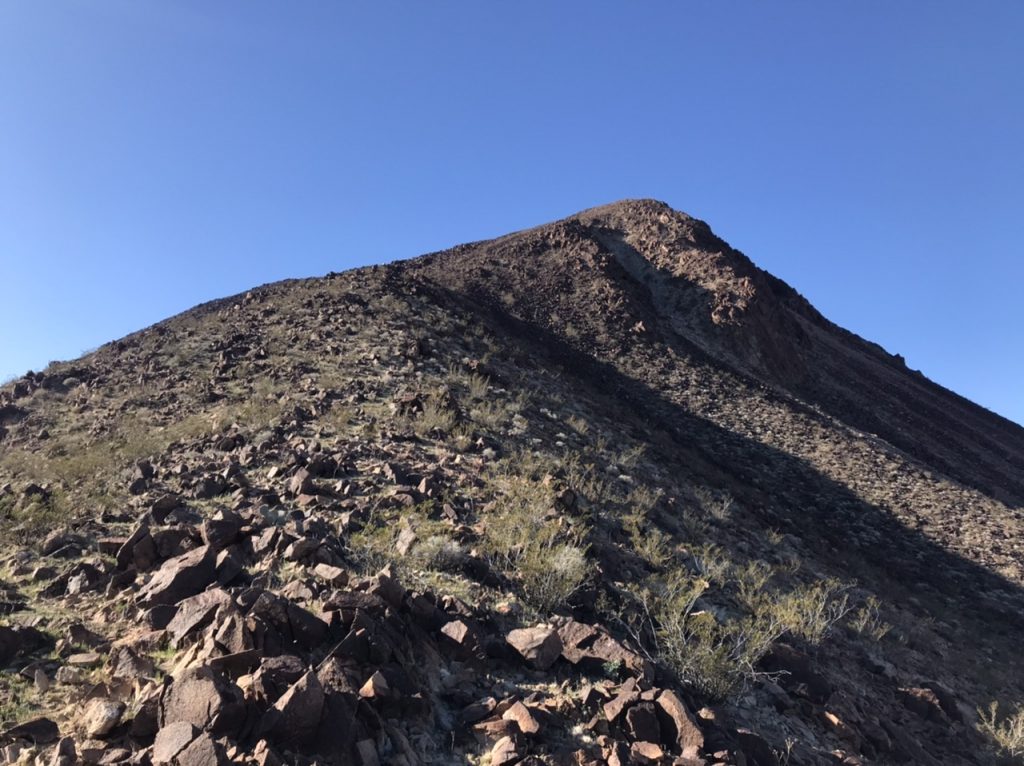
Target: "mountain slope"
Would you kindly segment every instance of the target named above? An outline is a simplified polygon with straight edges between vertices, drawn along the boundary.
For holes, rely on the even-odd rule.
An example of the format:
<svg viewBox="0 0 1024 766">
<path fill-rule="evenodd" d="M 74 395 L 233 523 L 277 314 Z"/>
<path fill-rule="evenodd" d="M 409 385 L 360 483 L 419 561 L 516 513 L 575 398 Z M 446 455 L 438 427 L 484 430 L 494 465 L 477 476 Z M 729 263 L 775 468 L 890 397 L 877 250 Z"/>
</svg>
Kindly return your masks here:
<svg viewBox="0 0 1024 766">
<path fill-rule="evenodd" d="M 266 286 L 203 306 L 0 390 L 0 506 L 7 518 L 9 602 L 21 608 L 0 638 L 10 677 L 3 716 L 12 722 L 45 713 L 83 749 L 158 759 L 175 723 L 190 722 L 182 747 L 219 759 L 323 757 L 333 762 L 583 762 L 776 762 L 786 750 L 790 763 L 987 763 L 989 742 L 974 729 L 975 706 L 1023 699 L 1018 644 L 1023 626 L 1024 430 L 934 384 L 879 348 L 830 323 L 796 292 L 717 238 L 707 225 L 652 200 L 597 207 L 553 224 L 391 265 Z M 80 709 L 81 685 L 59 682 L 34 695 L 18 680 L 63 673 L 89 645 L 97 654 L 91 696 L 125 708 L 101 735 Z M 219 699 L 230 725 L 182 709 L 179 692 L 193 684 Z M 131 689 L 119 684 L 125 651 L 134 657 Z M 6 736 L 15 748 L 27 739 L 17 728 Z"/>
</svg>

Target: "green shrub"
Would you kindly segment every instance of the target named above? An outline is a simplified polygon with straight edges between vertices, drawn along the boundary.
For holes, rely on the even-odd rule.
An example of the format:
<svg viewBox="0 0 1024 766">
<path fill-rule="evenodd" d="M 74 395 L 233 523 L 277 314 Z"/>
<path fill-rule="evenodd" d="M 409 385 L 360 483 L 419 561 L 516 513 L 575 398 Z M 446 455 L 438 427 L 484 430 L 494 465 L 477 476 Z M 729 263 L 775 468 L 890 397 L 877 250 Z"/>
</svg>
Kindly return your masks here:
<svg viewBox="0 0 1024 766">
<path fill-rule="evenodd" d="M 541 478 L 546 474 L 542 460 L 530 455 L 518 455 L 505 464 L 505 472 L 492 475 L 491 482 L 495 497 L 485 521 L 484 547 L 493 564 L 520 583 L 524 599 L 543 614 L 562 606 L 582 584 L 588 572 L 585 541 L 590 529 L 580 523 L 572 524 L 554 512 L 555 500 L 552 487 Z"/>
<path fill-rule="evenodd" d="M 878 599 L 873 595 L 867 597 L 863 606 L 854 613 L 850 619 L 850 626 L 859 633 L 875 641 L 879 641 L 887 635 L 892 628 L 890 624 L 881 619 L 880 606 Z"/>
</svg>

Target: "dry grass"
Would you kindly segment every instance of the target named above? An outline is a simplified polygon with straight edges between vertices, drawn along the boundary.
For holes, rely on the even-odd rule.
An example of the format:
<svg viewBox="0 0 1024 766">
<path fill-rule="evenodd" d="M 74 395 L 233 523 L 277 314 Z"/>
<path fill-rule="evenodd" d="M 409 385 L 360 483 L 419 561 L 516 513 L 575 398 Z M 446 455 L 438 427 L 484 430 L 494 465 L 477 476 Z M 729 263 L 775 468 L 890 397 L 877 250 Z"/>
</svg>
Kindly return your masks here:
<svg viewBox="0 0 1024 766">
<path fill-rule="evenodd" d="M 993 701 L 987 709 L 978 709 L 979 718 L 978 729 L 990 739 L 999 753 L 1012 759 L 1017 763 L 1024 763 L 1024 705 L 1019 705 L 1013 713 L 1000 717 L 998 702 Z"/>
</svg>

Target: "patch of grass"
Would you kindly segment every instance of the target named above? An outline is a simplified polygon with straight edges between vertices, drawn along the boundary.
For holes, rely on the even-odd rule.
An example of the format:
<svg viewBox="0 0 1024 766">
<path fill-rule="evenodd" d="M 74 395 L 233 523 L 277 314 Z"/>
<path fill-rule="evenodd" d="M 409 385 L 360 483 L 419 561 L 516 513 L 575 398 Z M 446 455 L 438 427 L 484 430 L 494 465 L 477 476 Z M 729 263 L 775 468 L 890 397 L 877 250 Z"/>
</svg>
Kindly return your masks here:
<svg viewBox="0 0 1024 766">
<path fill-rule="evenodd" d="M 438 434 L 443 435 L 450 433 L 457 421 L 456 414 L 433 397 L 424 404 L 422 413 L 412 423 L 415 433 L 421 437 L 430 437 Z"/>
<path fill-rule="evenodd" d="M 0 682 L 0 721 L 4 728 L 30 718 L 39 708 L 38 702 L 34 699 L 36 693 L 31 682 L 18 673 L 3 673 Z"/>
</svg>

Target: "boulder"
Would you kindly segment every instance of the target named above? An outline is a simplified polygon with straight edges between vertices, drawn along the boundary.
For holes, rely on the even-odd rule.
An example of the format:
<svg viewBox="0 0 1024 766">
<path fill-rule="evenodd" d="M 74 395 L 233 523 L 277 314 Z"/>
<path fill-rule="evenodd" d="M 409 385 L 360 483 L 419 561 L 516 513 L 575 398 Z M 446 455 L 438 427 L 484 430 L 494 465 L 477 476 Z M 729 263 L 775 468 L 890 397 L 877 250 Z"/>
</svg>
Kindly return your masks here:
<svg viewBox="0 0 1024 766">
<path fill-rule="evenodd" d="M 518 726 L 520 732 L 529 735 L 535 735 L 539 733 L 541 728 L 540 723 L 528 707 L 518 700 L 508 708 L 502 715 L 502 719 L 508 721 L 514 721 Z"/>
<path fill-rule="evenodd" d="M 166 629 L 175 643 L 179 644 L 188 636 L 200 630 L 211 621 L 218 608 L 225 607 L 233 608 L 233 601 L 228 593 L 219 588 L 212 588 L 203 592 L 185 599 L 181 601 L 177 611 L 172 619 L 167 625 Z"/>
<path fill-rule="evenodd" d="M 175 766 L 227 766 L 230 762 L 226 755 L 223 747 L 206 732 L 200 732 L 192 742 L 180 753 L 176 757 L 174 761 Z"/>
<path fill-rule="evenodd" d="M 698 755 L 704 744 L 704 736 L 693 717 L 684 704 L 672 690 L 664 690 L 657 697 L 655 701 L 657 706 L 662 736 L 662 741 L 671 742 L 679 749 L 684 757 L 694 757 Z"/>
<path fill-rule="evenodd" d="M 7 741 L 12 740 L 25 740 L 37 744 L 49 744 L 58 740 L 60 736 L 59 727 L 53 720 L 45 717 L 39 717 L 11 727 L 0 734 L 0 739 Z"/>
<path fill-rule="evenodd" d="M 245 711 L 241 690 L 205 665 L 189 668 L 180 673 L 165 690 L 160 702 L 159 721 L 161 728 L 171 724 L 184 721 L 198 728 L 218 735 L 235 733 L 244 721 Z"/>
<path fill-rule="evenodd" d="M 157 605 L 173 605 L 204 590 L 215 579 L 215 552 L 208 546 L 203 546 L 166 561 L 137 595 L 137 603 L 143 607 L 151 607 Z"/>
<path fill-rule="evenodd" d="M 630 705 L 639 699 L 639 693 L 635 679 L 631 677 L 620 687 L 616 696 L 603 706 L 603 712 L 606 718 L 610 722 L 614 722 L 625 710 Z"/>
<path fill-rule="evenodd" d="M 641 702 L 629 708 L 626 713 L 626 728 L 633 740 L 657 743 L 661 741 L 661 732 L 655 705 L 650 702 Z"/>
<path fill-rule="evenodd" d="M 557 631 L 553 627 L 539 626 L 511 631 L 506 637 L 507 642 L 525 659 L 534 667 L 539 670 L 546 670 L 550 668 L 562 653 L 563 646 L 562 641 Z"/>
<path fill-rule="evenodd" d="M 162 766 L 175 763 L 177 756 L 187 748 L 196 738 L 200 734 L 200 730 L 186 721 L 178 721 L 160 729 L 156 736 L 152 750 L 152 759 L 154 766 Z"/>
<path fill-rule="evenodd" d="M 290 687 L 275 703 L 264 719 L 263 730 L 272 739 L 285 744 L 299 745 L 310 742 L 316 735 L 323 711 L 325 696 L 324 690 L 315 673 L 310 669 Z"/>
<path fill-rule="evenodd" d="M 87 708 L 82 720 L 82 727 L 89 738 L 101 738 L 107 736 L 120 722 L 126 706 L 122 703 L 107 699 L 93 699 Z"/>
</svg>

